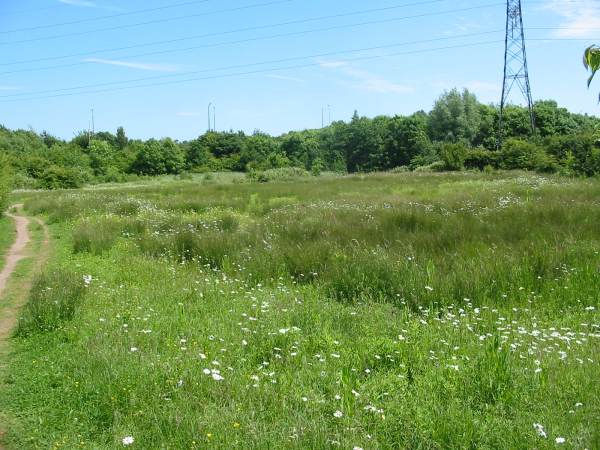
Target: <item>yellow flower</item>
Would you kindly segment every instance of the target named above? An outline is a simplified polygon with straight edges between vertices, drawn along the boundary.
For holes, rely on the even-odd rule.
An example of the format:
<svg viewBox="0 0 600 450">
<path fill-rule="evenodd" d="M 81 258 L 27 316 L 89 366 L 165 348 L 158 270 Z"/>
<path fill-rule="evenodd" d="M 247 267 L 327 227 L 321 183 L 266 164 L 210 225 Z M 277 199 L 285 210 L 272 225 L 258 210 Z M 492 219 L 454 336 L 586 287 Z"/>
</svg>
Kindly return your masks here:
<svg viewBox="0 0 600 450">
<path fill-rule="evenodd" d="M 234 428 L 239 428 L 240 426 L 241 425 L 237 422 L 236 421 L 233 425 Z"/>
</svg>

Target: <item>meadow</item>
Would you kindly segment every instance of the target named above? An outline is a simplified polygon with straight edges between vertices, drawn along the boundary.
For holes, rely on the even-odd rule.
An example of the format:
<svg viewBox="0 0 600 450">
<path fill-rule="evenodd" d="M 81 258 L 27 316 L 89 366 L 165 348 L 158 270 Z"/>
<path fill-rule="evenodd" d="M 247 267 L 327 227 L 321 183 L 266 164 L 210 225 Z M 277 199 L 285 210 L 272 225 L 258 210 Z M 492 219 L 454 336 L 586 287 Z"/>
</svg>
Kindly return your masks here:
<svg viewBox="0 0 600 450">
<path fill-rule="evenodd" d="M 113 186 L 95 189 L 15 194 L 29 214 L 41 217 L 50 225 L 53 241 L 52 261 L 36 280 L 11 343 L 13 351 L 3 371 L 0 401 L 8 448 L 165 449 L 221 448 L 290 449 L 600 448 L 600 301 L 600 181 L 514 172 L 453 174 L 410 173 L 311 178 L 285 182 L 253 183 L 239 178 L 165 181 L 160 184 Z"/>
</svg>

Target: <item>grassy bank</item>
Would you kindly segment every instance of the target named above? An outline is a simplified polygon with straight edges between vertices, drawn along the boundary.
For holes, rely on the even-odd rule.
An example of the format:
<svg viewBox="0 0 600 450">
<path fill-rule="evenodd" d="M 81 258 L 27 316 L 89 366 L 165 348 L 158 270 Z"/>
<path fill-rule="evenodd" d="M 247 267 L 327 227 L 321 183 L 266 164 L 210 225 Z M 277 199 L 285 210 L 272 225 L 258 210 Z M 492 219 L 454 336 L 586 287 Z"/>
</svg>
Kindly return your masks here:
<svg viewBox="0 0 600 450">
<path fill-rule="evenodd" d="M 6 253 L 14 241 L 15 235 L 14 223 L 11 219 L 3 215 L 0 215 L 0 270 L 4 267 L 5 261 L 5 257 Z"/>
<path fill-rule="evenodd" d="M 521 174 L 400 174 L 263 184 L 208 184 L 180 183 L 119 189 L 24 195 L 27 210 L 47 218 L 57 245 L 54 261 L 36 283 L 13 342 L 15 350 L 4 377 L 0 408 L 9 415 L 8 442 L 13 448 L 121 448 L 126 437 L 133 437 L 133 448 L 552 448 L 564 441 L 571 448 L 600 447 L 599 344 L 600 182 Z"/>
</svg>

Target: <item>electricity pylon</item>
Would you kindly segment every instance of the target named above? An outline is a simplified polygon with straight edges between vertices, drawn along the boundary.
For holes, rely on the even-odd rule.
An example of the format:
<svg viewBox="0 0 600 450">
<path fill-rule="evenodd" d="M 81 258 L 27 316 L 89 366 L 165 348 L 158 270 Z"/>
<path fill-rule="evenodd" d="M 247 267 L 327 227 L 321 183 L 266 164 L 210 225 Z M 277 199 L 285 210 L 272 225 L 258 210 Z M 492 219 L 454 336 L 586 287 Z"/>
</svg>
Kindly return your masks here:
<svg viewBox="0 0 600 450">
<path fill-rule="evenodd" d="M 530 119 L 531 132 L 535 132 L 535 121 L 527 61 L 524 30 L 521 4 L 521 0 L 507 0 L 506 30 L 505 47 L 503 88 L 500 109 L 499 136 L 499 142 L 501 142 L 504 123 L 504 111 L 511 93 L 515 85 L 520 91 L 527 103 Z"/>
</svg>

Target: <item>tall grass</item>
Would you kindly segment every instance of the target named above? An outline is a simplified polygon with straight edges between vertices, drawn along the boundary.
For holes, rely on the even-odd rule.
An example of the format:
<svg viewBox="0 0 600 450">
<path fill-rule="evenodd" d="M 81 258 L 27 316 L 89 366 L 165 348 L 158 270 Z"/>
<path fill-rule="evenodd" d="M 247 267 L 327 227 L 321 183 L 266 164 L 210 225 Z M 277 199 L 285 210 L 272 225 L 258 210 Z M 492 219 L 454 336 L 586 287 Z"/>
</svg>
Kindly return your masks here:
<svg viewBox="0 0 600 450">
<path fill-rule="evenodd" d="M 599 447 L 600 319 L 599 312 L 600 182 L 500 173 L 496 174 L 384 174 L 280 183 L 208 184 L 186 182 L 94 192 L 54 193 L 25 198 L 27 208 L 52 219 L 58 247 L 54 266 L 35 287 L 14 343 L 16 348 L 6 372 L 7 387 L 0 389 L 0 409 L 7 412 L 9 444 L 16 448 L 123 448 L 123 437 L 134 437 L 132 448 L 364 448 L 554 448 L 561 437 L 569 448 Z M 88 288 L 77 274 L 92 274 Z"/>
<path fill-rule="evenodd" d="M 41 274 L 35 279 L 30 294 L 29 300 L 19 320 L 16 334 L 23 337 L 36 333 L 43 333 L 52 331 L 61 327 L 64 323 L 73 319 L 75 313 L 85 294 L 85 284 L 82 277 L 68 271 L 60 270 Z"/>
</svg>

